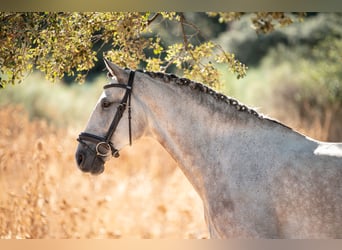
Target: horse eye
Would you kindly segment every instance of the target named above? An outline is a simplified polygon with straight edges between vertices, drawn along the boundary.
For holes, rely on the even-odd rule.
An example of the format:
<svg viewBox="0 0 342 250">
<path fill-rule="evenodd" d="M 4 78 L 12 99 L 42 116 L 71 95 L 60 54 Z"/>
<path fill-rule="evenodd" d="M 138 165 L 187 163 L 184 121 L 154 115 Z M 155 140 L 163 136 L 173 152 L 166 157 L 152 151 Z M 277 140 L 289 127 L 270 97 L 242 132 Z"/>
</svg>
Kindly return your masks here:
<svg viewBox="0 0 342 250">
<path fill-rule="evenodd" d="M 103 100 L 101 103 L 102 108 L 108 108 L 111 104 L 112 103 L 107 100 Z"/>
</svg>

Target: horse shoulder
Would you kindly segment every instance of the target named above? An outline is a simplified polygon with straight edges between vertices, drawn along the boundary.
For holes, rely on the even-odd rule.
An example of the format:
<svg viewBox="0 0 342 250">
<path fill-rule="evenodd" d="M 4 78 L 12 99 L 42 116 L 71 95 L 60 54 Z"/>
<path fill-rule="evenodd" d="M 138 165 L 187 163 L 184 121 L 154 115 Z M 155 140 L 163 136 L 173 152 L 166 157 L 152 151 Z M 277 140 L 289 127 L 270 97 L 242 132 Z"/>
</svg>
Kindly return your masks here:
<svg viewBox="0 0 342 250">
<path fill-rule="evenodd" d="M 281 230 L 281 234 L 285 237 L 308 238 L 331 238 L 342 237 L 342 230 L 341 226 L 342 222 L 342 187 L 341 183 L 342 177 L 342 157 L 337 156 L 331 152 L 328 153 L 327 148 L 334 149 L 336 145 L 331 144 L 329 145 L 322 143 L 310 143 L 315 147 L 309 147 L 305 150 L 293 153 L 294 157 L 290 157 L 280 169 L 274 181 L 273 193 L 274 201 L 274 205 Z M 340 145 L 337 145 L 336 153 L 338 152 Z"/>
</svg>

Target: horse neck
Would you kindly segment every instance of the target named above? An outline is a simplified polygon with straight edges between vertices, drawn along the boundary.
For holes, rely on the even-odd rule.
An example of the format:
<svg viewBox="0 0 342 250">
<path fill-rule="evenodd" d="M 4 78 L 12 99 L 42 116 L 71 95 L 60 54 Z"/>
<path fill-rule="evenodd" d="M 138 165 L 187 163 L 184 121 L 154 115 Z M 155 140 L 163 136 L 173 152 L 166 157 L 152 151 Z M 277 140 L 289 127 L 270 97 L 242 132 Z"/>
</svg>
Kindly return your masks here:
<svg viewBox="0 0 342 250">
<path fill-rule="evenodd" d="M 161 79 L 150 78 L 145 76 L 141 82 L 138 95 L 144 105 L 144 111 L 147 117 L 147 135 L 156 139 L 170 154 L 176 161 L 186 176 L 200 195 L 204 192 L 204 179 L 213 166 L 218 168 L 223 167 L 220 161 L 229 150 L 235 150 L 239 152 L 237 148 L 242 146 L 249 141 L 257 140 L 258 135 L 270 136 L 270 127 L 278 127 L 265 124 L 256 116 L 247 112 L 238 111 L 236 106 L 227 104 L 211 95 L 207 93 L 201 93 L 196 90 L 192 90 L 187 86 L 180 86 L 175 83 L 164 83 Z"/>
</svg>

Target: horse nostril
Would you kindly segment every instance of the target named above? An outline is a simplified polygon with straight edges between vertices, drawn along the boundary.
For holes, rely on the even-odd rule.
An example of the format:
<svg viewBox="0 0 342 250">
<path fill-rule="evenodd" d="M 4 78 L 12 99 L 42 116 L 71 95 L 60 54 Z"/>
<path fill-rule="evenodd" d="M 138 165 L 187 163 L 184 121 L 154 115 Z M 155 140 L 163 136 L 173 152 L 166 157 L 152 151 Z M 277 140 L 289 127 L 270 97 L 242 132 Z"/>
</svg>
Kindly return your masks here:
<svg viewBox="0 0 342 250">
<path fill-rule="evenodd" d="M 78 165 L 78 166 L 82 166 L 82 162 L 83 163 L 85 158 L 83 153 L 81 152 L 77 152 L 76 155 L 76 161 Z"/>
</svg>

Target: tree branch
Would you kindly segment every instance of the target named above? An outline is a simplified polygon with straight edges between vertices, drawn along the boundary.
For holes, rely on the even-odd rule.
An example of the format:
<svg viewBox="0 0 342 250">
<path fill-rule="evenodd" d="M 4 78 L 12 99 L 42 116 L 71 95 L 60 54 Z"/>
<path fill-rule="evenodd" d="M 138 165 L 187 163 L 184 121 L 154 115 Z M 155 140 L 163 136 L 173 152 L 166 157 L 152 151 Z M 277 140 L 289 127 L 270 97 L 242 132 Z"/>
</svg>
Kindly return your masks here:
<svg viewBox="0 0 342 250">
<path fill-rule="evenodd" d="M 147 23 L 148 27 L 154 20 L 155 22 L 155 19 L 161 14 L 159 13 L 155 13 L 150 19 L 148 19 Z"/>
<path fill-rule="evenodd" d="M 185 30 L 184 23 L 185 25 L 186 20 L 184 14 L 182 12 L 178 15 L 180 15 L 180 21 L 183 37 L 185 51 L 186 50 L 188 49 L 189 42 L 186 35 Z"/>
</svg>

